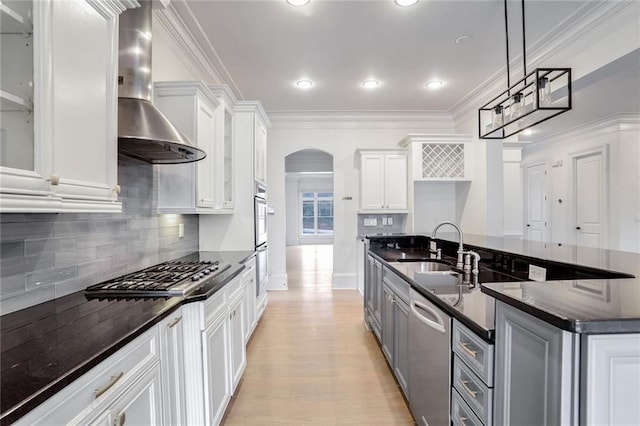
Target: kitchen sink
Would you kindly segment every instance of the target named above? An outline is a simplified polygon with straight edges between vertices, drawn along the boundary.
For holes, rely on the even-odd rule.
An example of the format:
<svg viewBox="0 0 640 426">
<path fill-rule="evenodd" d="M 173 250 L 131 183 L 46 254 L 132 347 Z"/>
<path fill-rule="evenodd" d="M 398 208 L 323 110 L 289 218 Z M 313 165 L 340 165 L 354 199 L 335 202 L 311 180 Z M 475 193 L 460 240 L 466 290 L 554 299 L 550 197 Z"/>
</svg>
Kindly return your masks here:
<svg viewBox="0 0 640 426">
<path fill-rule="evenodd" d="M 456 272 L 452 264 L 448 262 L 443 260 L 433 259 L 398 259 L 397 261 L 403 264 L 406 268 L 416 272 L 426 273 L 437 272 Z"/>
</svg>

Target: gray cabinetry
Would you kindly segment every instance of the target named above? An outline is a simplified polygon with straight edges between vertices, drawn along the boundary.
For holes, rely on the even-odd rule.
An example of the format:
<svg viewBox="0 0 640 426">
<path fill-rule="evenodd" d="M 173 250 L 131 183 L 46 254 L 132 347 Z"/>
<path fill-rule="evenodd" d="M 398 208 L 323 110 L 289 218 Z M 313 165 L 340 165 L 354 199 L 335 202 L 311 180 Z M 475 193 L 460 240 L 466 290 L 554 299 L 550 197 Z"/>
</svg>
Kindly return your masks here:
<svg viewBox="0 0 640 426">
<path fill-rule="evenodd" d="M 572 383 L 573 340 L 572 334 L 557 328 L 511 306 L 497 301 L 496 306 L 495 388 L 495 425 L 566 425 L 577 424 Z"/>
<path fill-rule="evenodd" d="M 409 318 L 409 305 L 398 297 L 395 304 L 394 317 L 394 358 L 393 369 L 399 384 L 406 396 L 409 396 L 409 355 L 408 351 L 409 347 L 409 332 L 408 328 Z"/>
<path fill-rule="evenodd" d="M 365 269 L 365 303 L 366 317 L 369 325 L 380 341 L 382 337 L 381 331 L 382 317 L 382 264 L 368 254 Z"/>
<path fill-rule="evenodd" d="M 387 285 L 383 284 L 382 289 L 382 335 L 381 342 L 382 350 L 389 363 L 393 366 L 394 350 L 394 340 L 395 330 L 394 311 L 395 295 L 391 289 Z"/>
</svg>

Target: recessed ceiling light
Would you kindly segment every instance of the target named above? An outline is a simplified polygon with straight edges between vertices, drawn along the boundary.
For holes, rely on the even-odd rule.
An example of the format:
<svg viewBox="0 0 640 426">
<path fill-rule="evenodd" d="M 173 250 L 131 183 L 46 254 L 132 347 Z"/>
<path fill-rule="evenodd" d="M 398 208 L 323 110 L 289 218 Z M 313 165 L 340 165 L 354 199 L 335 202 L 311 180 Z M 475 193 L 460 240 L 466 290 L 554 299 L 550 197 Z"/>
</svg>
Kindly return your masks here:
<svg viewBox="0 0 640 426">
<path fill-rule="evenodd" d="M 426 83 L 426 87 L 430 89 L 438 89 L 442 87 L 443 87 L 444 83 L 442 81 L 438 80 L 432 80 Z"/>
<path fill-rule="evenodd" d="M 372 79 L 368 79 L 362 82 L 362 84 L 363 88 L 372 89 L 378 87 L 380 83 L 379 82 L 379 81 Z"/>
<path fill-rule="evenodd" d="M 399 6 L 404 7 L 411 6 L 417 3 L 419 1 L 417 0 L 395 0 L 395 3 Z"/>
<path fill-rule="evenodd" d="M 472 39 L 472 36 L 465 34 L 456 38 L 455 43 L 460 45 L 469 43 Z"/>
<path fill-rule="evenodd" d="M 527 129 L 523 130 L 522 134 L 526 136 L 529 136 L 533 134 L 534 133 L 532 129 Z"/>
<path fill-rule="evenodd" d="M 310 0 L 286 0 L 287 2 L 288 3 L 293 6 L 303 6 L 309 3 Z"/>
<path fill-rule="evenodd" d="M 298 88 L 305 89 L 311 88 L 313 86 L 313 82 L 309 80 L 300 80 L 296 82 L 296 85 Z"/>
</svg>

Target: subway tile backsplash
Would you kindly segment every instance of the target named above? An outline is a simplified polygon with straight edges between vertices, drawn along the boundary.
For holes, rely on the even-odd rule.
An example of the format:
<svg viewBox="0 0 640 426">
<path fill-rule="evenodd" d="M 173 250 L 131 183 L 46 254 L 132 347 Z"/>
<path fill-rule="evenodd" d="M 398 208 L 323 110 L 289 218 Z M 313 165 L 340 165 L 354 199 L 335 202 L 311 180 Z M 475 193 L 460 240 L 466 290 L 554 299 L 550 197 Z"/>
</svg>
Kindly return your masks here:
<svg viewBox="0 0 640 426">
<path fill-rule="evenodd" d="M 159 215 L 155 213 L 157 205 L 157 172 L 152 165 L 124 156 L 119 156 L 119 183 L 122 189 L 120 200 L 123 204 L 123 213 L 68 214 L 0 214 L 0 313 L 5 314 L 78 291 L 96 283 L 198 250 L 198 215 Z M 184 223 L 185 233 L 183 238 L 178 238 L 178 227 L 179 223 Z"/>
</svg>

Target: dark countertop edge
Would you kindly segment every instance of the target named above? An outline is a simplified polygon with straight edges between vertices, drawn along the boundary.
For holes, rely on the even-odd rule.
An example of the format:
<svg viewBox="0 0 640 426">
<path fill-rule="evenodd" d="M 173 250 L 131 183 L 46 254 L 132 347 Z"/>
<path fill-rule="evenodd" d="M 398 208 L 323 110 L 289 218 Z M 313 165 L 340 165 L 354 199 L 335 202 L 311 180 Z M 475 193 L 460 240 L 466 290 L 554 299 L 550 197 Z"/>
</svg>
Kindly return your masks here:
<svg viewBox="0 0 640 426">
<path fill-rule="evenodd" d="M 486 294 L 506 304 L 516 308 L 533 316 L 547 323 L 566 331 L 579 334 L 618 334 L 637 333 L 640 328 L 640 319 L 634 318 L 603 319 L 601 320 L 584 320 L 565 318 L 556 315 L 541 308 L 538 308 L 504 294 L 499 291 L 487 286 L 481 286 L 481 291 Z"/>
<path fill-rule="evenodd" d="M 0 425 L 8 425 L 18 420 L 56 394 L 61 391 L 67 386 L 95 367 L 129 343 L 138 337 L 175 311 L 183 304 L 184 299 L 176 299 L 176 303 L 143 324 L 139 327 L 123 337 L 67 373 L 21 402 L 0 415 Z"/>
<path fill-rule="evenodd" d="M 103 361 L 128 344 L 185 304 L 206 300 L 239 275 L 245 268 L 245 262 L 256 255 L 254 251 L 246 257 L 239 261 L 239 265 L 232 265 L 231 270 L 225 271 L 225 276 L 205 293 L 183 297 L 174 297 L 176 303 L 147 321 L 134 330 L 67 373 L 21 402 L 0 415 L 0 426 L 12 424 L 40 405 Z"/>
<path fill-rule="evenodd" d="M 458 311 L 442 300 L 436 295 L 426 290 L 421 286 L 398 270 L 391 265 L 384 259 L 373 252 L 369 251 L 370 255 L 390 269 L 409 283 L 411 287 L 448 314 L 455 318 L 477 334 L 480 337 L 489 343 L 493 344 L 495 340 L 495 330 L 493 329 L 489 330 L 482 327 Z"/>
</svg>

